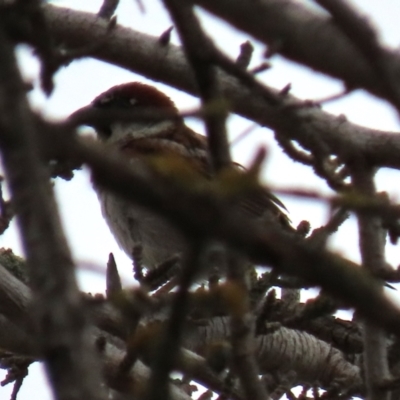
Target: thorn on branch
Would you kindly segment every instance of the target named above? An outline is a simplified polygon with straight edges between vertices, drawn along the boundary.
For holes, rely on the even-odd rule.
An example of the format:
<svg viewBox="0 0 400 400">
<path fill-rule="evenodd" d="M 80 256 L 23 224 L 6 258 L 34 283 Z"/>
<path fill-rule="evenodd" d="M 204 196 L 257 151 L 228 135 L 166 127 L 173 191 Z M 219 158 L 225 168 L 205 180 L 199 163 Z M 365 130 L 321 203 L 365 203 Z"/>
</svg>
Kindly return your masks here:
<svg viewBox="0 0 400 400">
<path fill-rule="evenodd" d="M 309 221 L 303 220 L 298 224 L 298 225 L 296 228 L 296 232 L 302 237 L 306 237 L 309 233 L 311 229 L 311 225 Z"/>
<path fill-rule="evenodd" d="M 172 30 L 175 28 L 172 26 L 170 27 L 160 35 L 159 39 L 158 39 L 161 46 L 165 47 L 170 44 Z"/>
<path fill-rule="evenodd" d="M 286 96 L 288 95 L 290 91 L 292 86 L 291 83 L 286 84 L 279 92 L 279 95 L 282 96 Z"/>
<path fill-rule="evenodd" d="M 110 19 L 107 26 L 107 31 L 108 35 L 110 33 L 116 28 L 118 20 L 117 21 L 117 16 L 113 15 Z"/>
<path fill-rule="evenodd" d="M 271 64 L 268 62 L 262 62 L 261 64 L 249 70 L 250 74 L 251 74 L 255 75 L 263 72 L 271 68 Z"/>
<path fill-rule="evenodd" d="M 113 253 L 109 253 L 109 259 L 107 263 L 106 282 L 106 295 L 108 299 L 115 295 L 115 294 L 120 292 L 122 290 L 122 286 L 120 277 L 115 260 Z"/>
<path fill-rule="evenodd" d="M 237 66 L 238 66 L 243 69 L 247 69 L 251 61 L 252 56 L 254 49 L 254 48 L 250 41 L 245 41 L 247 42 L 242 43 L 240 47 L 240 53 L 237 58 L 236 62 Z"/>
<path fill-rule="evenodd" d="M 318 100 L 313 100 L 312 99 L 313 103 L 321 105 L 323 104 L 327 104 L 327 103 L 342 99 L 343 98 L 352 92 L 353 91 L 345 87 L 345 89 L 338 93 Z"/>
</svg>

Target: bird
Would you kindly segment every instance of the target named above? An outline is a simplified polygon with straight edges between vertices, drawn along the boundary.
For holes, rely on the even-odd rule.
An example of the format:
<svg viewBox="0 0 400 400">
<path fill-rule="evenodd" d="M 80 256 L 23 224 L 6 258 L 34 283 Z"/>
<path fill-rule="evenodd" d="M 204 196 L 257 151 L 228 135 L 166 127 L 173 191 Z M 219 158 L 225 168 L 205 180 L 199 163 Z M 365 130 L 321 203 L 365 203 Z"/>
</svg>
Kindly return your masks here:
<svg viewBox="0 0 400 400">
<path fill-rule="evenodd" d="M 150 109 L 161 112 L 171 117 L 153 119 L 145 118 L 119 119 L 94 122 L 92 126 L 96 132 L 98 138 L 105 146 L 117 152 L 134 166 L 140 166 L 154 156 L 167 156 L 177 160 L 183 160 L 201 176 L 208 181 L 213 179 L 209 157 L 207 138 L 189 128 L 185 123 L 173 101 L 164 93 L 154 86 L 138 82 L 130 82 L 115 86 L 96 97 L 88 107 L 92 109 L 114 111 L 123 110 L 128 113 L 132 110 L 137 115 Z M 179 230 L 168 221 L 146 207 L 129 202 L 94 182 L 94 187 L 100 202 L 102 213 L 119 246 L 131 257 L 135 246 L 140 245 L 142 249 L 142 260 L 145 267 L 150 271 L 159 265 L 174 256 L 184 254 L 188 247 L 188 243 Z M 241 212 L 254 218 L 276 218 L 285 229 L 291 229 L 285 205 L 267 189 L 240 202 Z M 238 168 L 236 163 L 232 163 L 232 168 Z"/>
</svg>

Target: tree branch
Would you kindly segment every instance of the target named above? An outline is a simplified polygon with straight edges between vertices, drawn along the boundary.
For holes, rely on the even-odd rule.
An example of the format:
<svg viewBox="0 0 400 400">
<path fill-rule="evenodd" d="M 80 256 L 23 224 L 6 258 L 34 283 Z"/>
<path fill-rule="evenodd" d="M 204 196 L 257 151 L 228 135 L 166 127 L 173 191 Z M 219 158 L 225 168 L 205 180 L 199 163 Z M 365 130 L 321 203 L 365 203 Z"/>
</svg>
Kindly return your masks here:
<svg viewBox="0 0 400 400">
<path fill-rule="evenodd" d="M 222 100 L 216 73 L 216 68 L 213 64 L 213 55 L 215 48 L 210 38 L 205 35 L 197 19 L 191 6 L 179 0 L 163 0 L 170 13 L 177 27 L 184 49 L 187 59 L 194 73 L 197 82 L 197 86 L 202 100 L 203 107 L 208 107 L 217 110 L 204 115 L 211 161 L 214 171 L 218 171 L 230 165 L 231 160 L 225 124 L 226 116 L 226 111 L 222 107 L 218 105 Z"/>
<path fill-rule="evenodd" d="M 54 132 L 47 137 L 47 142 L 57 149 L 57 153 L 69 157 L 78 158 L 89 165 L 99 183 L 123 197 L 152 209 L 168 219 L 181 229 L 188 238 L 213 238 L 221 240 L 249 257 L 255 263 L 275 266 L 279 272 L 300 277 L 313 284 L 320 285 L 334 296 L 357 308 L 365 317 L 391 330 L 400 328 L 399 310 L 383 296 L 373 279 L 366 274 L 361 272 L 358 266 L 333 254 L 315 249 L 285 233 L 271 220 L 268 226 L 261 227 L 236 213 L 233 217 L 223 201 L 207 191 L 194 193 L 159 176 L 156 184 L 147 171 L 135 171 L 123 160 L 118 155 L 105 153 L 101 145 L 82 139 L 73 139 L 64 133 L 58 134 Z M 127 188 L 135 188 L 134 192 Z M 179 197 L 180 203 L 175 202 Z"/>
<path fill-rule="evenodd" d="M 287 58 L 334 77 L 343 80 L 349 89 L 363 88 L 380 97 L 390 100 L 381 84 L 381 79 L 375 73 L 369 62 L 353 43 L 329 17 L 296 1 L 289 0 L 282 3 L 271 0 L 265 0 L 249 3 L 245 0 L 185 0 L 191 3 L 195 3 L 228 22 L 237 28 L 246 32 L 268 45 L 272 53 L 277 52 Z M 399 74 L 400 68 L 400 58 L 396 51 L 381 49 L 394 75 Z"/>
<path fill-rule="evenodd" d="M 385 331 L 368 321 L 363 324 L 364 356 L 366 379 L 368 390 L 368 398 L 372 400 L 388 399 L 390 395 L 390 391 L 379 387 L 380 383 L 388 379 L 390 375 L 388 362 L 387 339 Z M 385 255 L 384 250 L 386 235 L 386 231 L 383 227 L 381 218 L 374 216 L 362 214 L 358 214 L 358 224 L 360 249 L 363 267 L 376 275 L 385 268 Z M 375 171 L 363 163 L 363 160 L 358 160 L 352 170 L 352 180 L 355 190 L 359 191 L 362 195 L 371 196 L 376 196 L 376 191 L 373 177 Z"/>
<path fill-rule="evenodd" d="M 323 136 L 325 149 L 330 153 L 337 155 L 342 161 L 351 160 L 355 154 L 363 155 L 374 165 L 400 169 L 400 136 L 387 132 L 366 128 L 349 122 L 344 118 L 331 115 L 314 106 L 311 107 L 293 96 L 287 95 L 277 104 L 272 104 L 259 94 L 219 71 L 218 76 L 222 93 L 230 102 L 234 112 L 277 131 L 286 138 L 295 140 L 306 149 L 318 151 L 321 146 L 321 136 Z M 160 81 L 193 94 L 197 94 L 195 81 L 181 50 L 174 45 L 160 46 L 158 38 L 136 32 L 127 28 L 116 26 L 110 35 L 106 23 L 98 19 L 92 14 L 69 10 L 45 4 L 44 8 L 49 26 L 55 40 L 60 41 L 73 48 L 92 45 L 101 41 L 101 45 L 86 53 L 90 56 L 118 65 L 155 80 Z M 279 98 L 279 91 L 269 88 L 270 92 Z"/>
<path fill-rule="evenodd" d="M 35 125 L 28 106 L 23 85 L 14 56 L 14 51 L 1 30 L 0 32 L 0 120 L 0 148 L 8 182 L 11 190 L 13 204 L 16 210 L 22 240 L 28 260 L 31 282 L 34 293 L 33 317 L 37 331 L 37 339 L 40 351 L 45 357 L 47 370 L 54 389 L 59 399 L 101 399 L 100 373 L 96 365 L 94 350 L 88 343 L 86 318 L 83 314 L 78 289 L 75 281 L 73 264 L 59 218 L 56 205 L 45 167 L 42 162 L 35 131 Z"/>
</svg>

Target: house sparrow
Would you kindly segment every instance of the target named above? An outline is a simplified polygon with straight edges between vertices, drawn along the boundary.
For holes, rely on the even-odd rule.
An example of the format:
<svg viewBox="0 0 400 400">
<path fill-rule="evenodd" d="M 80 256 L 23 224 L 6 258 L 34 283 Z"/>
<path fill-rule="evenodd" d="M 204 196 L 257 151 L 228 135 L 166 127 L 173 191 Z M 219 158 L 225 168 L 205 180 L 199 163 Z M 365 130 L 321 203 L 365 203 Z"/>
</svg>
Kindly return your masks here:
<svg viewBox="0 0 400 400">
<path fill-rule="evenodd" d="M 133 164 L 138 166 L 149 157 L 166 155 L 186 161 L 206 179 L 211 179 L 210 167 L 206 137 L 196 133 L 186 126 L 176 107 L 169 97 L 152 86 L 137 82 L 115 86 L 94 99 L 90 107 L 107 110 L 142 110 L 151 108 L 169 113 L 177 118 L 160 120 L 117 120 L 111 123 L 98 123 L 93 125 L 99 139 L 112 148 L 118 151 Z M 103 215 L 119 245 L 131 257 L 134 246 L 140 244 L 142 248 L 143 265 L 151 269 L 175 255 L 183 253 L 187 245 L 181 233 L 167 221 L 144 207 L 128 202 L 94 183 L 94 187 L 98 195 Z M 281 221 L 283 226 L 289 226 L 288 219 L 283 211 L 284 205 L 273 195 L 265 190 L 262 194 L 242 201 L 240 207 L 243 212 L 257 218 L 276 218 Z M 232 168 L 238 168 L 236 163 Z"/>
</svg>

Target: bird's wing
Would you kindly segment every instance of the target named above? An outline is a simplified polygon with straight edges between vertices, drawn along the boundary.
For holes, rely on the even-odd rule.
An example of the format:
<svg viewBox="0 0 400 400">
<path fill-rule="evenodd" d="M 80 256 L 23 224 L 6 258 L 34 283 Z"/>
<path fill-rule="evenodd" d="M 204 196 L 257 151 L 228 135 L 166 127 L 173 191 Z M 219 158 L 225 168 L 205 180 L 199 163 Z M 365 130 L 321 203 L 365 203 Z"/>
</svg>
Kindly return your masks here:
<svg viewBox="0 0 400 400">
<path fill-rule="evenodd" d="M 135 138 L 124 138 L 121 142 L 117 144 L 120 151 L 130 157 L 143 157 L 150 156 L 163 157 L 163 156 L 175 159 L 184 159 L 186 163 L 180 164 L 190 169 L 191 168 L 201 176 L 209 180 L 212 176 L 210 165 L 207 140 L 205 136 L 196 133 L 183 124 L 182 125 L 162 132 L 158 135 L 152 135 L 151 137 Z M 286 213 L 286 207 L 278 198 L 265 188 L 260 187 L 238 200 L 238 208 L 247 215 L 251 217 L 268 219 L 270 217 L 275 218 L 285 227 L 290 227 L 290 221 Z M 243 167 L 236 163 L 233 163 L 233 169 L 245 171 Z M 184 132 L 180 131 L 184 128 Z"/>
</svg>

